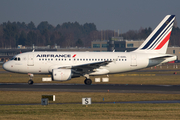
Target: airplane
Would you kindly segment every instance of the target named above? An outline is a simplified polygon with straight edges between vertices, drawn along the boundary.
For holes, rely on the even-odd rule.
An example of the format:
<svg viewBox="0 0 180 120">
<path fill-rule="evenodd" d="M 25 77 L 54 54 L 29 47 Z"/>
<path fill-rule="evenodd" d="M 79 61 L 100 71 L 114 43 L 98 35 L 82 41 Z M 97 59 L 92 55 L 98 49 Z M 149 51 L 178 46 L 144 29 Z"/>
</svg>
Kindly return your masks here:
<svg viewBox="0 0 180 120">
<path fill-rule="evenodd" d="M 90 85 L 93 83 L 89 76 L 101 75 L 105 75 L 125 72 L 137 70 L 158 65 L 164 63 L 176 60 L 177 56 L 169 54 L 166 54 L 167 49 L 171 33 L 175 18 L 175 15 L 167 15 L 159 24 L 140 46 L 140 47 L 135 50 L 131 52 L 62 52 L 58 51 L 52 52 L 45 52 L 35 51 L 22 53 L 15 56 L 7 62 L 3 64 L 3 68 L 7 71 L 19 73 L 25 73 L 30 75 L 30 79 L 27 84 L 33 84 L 33 74 L 50 74 L 52 78 L 52 81 L 66 81 L 76 77 L 84 76 L 85 78 L 84 82 L 86 85 Z"/>
</svg>

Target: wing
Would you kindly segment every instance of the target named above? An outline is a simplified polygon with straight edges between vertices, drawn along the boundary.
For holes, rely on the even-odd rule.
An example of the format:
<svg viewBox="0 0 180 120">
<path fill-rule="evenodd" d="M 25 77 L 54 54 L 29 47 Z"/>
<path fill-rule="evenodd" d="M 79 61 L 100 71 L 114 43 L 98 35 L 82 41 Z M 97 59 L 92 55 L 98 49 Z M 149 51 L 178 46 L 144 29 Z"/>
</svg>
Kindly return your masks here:
<svg viewBox="0 0 180 120">
<path fill-rule="evenodd" d="M 73 65 L 71 69 L 73 70 L 73 72 L 81 74 L 87 74 L 93 72 L 93 70 L 102 66 L 106 66 L 107 65 L 111 62 L 113 61 L 101 61 L 103 62 L 98 62 L 86 64 L 85 64 L 74 66 Z"/>
</svg>

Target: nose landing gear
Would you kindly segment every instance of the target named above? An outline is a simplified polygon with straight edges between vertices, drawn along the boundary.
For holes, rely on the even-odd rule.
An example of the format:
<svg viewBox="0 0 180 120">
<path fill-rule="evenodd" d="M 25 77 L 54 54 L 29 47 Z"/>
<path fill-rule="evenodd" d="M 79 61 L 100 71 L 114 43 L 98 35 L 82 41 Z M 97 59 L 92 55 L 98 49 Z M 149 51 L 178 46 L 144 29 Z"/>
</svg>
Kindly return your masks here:
<svg viewBox="0 0 180 120">
<path fill-rule="evenodd" d="M 33 80 L 34 75 L 29 73 L 28 73 L 30 81 L 29 79 L 28 84 L 31 85 L 34 83 Z"/>
<path fill-rule="evenodd" d="M 29 80 L 28 83 L 30 85 L 32 85 L 34 83 L 33 80 Z"/>
</svg>

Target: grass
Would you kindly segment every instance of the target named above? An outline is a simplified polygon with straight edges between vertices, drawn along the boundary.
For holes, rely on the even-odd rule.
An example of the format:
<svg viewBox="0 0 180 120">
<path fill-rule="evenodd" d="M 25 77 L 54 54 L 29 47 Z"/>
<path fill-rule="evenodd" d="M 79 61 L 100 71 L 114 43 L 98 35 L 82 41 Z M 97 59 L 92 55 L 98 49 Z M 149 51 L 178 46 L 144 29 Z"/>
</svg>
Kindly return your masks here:
<svg viewBox="0 0 180 120">
<path fill-rule="evenodd" d="M 94 120 L 117 119 L 115 120 L 122 119 L 169 119 L 167 120 L 174 119 L 180 119 L 180 104 L 93 104 L 88 106 L 88 107 L 78 104 L 64 104 L 60 105 L 50 105 L 46 106 L 36 105 L 30 106 L 26 105 L 22 106 L 1 106 L 0 109 L 0 119 L 6 120 L 7 119 L 24 119 L 28 120 L 32 119 L 37 120 L 41 119 L 46 120 L 52 119 L 55 120 L 78 120 L 83 119 L 90 120 Z"/>
<path fill-rule="evenodd" d="M 93 103 L 99 102 L 114 102 L 133 101 L 142 101 L 161 100 L 180 100 L 180 94 L 165 94 L 139 93 L 111 93 L 91 92 L 85 93 L 87 92 L 80 92 L 82 93 L 76 92 L 50 92 L 44 91 L 46 92 L 36 91 L 0 91 L 0 104 L 20 104 L 39 103 L 40 105 L 41 101 L 41 96 L 44 95 L 55 95 L 56 97 L 56 101 L 51 103 L 80 103 L 82 102 L 82 98 L 87 97 L 91 97 Z M 104 101 L 103 100 L 104 97 Z"/>
<path fill-rule="evenodd" d="M 92 120 L 100 120 L 109 119 L 113 120 L 122 119 L 180 119 L 180 104 L 176 103 L 177 104 L 116 104 L 118 103 L 112 104 L 95 104 L 96 102 L 108 102 L 129 101 L 162 100 L 180 100 L 180 94 L 162 94 L 140 93 L 87 93 L 65 92 L 50 92 L 28 91 L 0 91 L 0 104 L 17 104 L 40 103 L 42 94 L 52 94 L 56 95 L 56 101 L 51 103 L 72 103 L 70 104 L 51 104 L 47 106 L 35 105 L 0 105 L 0 119 L 5 120 L 9 119 L 28 120 L 38 120 L 40 119 L 47 120 L 51 119 L 56 120 L 77 120 L 81 119 Z M 92 101 L 92 105 L 87 106 L 81 105 L 82 100 L 82 97 L 91 97 Z M 71 104 L 73 103 L 80 103 L 78 104 Z M 104 101 L 103 100 L 104 97 Z"/>
</svg>

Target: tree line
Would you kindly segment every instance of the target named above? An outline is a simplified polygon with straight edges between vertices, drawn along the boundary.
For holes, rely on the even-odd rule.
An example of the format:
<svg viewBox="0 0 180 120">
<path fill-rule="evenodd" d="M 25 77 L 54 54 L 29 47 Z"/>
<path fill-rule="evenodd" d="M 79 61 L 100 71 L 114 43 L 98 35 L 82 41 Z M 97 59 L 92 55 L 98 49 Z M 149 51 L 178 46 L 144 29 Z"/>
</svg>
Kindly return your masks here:
<svg viewBox="0 0 180 120">
<path fill-rule="evenodd" d="M 64 47 L 71 46 L 69 47 L 76 46 L 81 47 L 85 46 L 89 46 L 89 42 L 87 42 L 92 40 L 90 39 L 89 35 L 93 32 L 97 32 L 96 25 L 93 23 L 86 23 L 82 25 L 81 25 L 77 22 L 72 23 L 70 22 L 64 23 L 61 25 L 58 24 L 56 27 L 53 26 L 46 21 L 41 22 L 36 28 L 35 24 L 32 22 L 25 24 L 23 21 L 22 23 L 18 22 L 12 22 L 12 23 L 8 21 L 0 25 L 0 47 L 3 48 L 12 47 L 10 48 L 17 47 L 17 45 L 30 46 L 34 45 L 37 46 L 44 46 L 49 45 L 53 46 L 56 44 L 62 46 L 60 47 Z"/>
<path fill-rule="evenodd" d="M 112 39 L 110 38 L 114 36 L 118 37 L 118 34 L 118 33 L 111 30 L 98 31 L 95 24 L 93 23 L 86 23 L 82 25 L 81 25 L 77 22 L 66 22 L 61 25 L 54 26 L 50 24 L 46 21 L 42 21 L 36 28 L 35 24 L 31 21 L 31 22 L 27 24 L 23 22 L 22 23 L 18 22 L 12 22 L 8 21 L 1 24 L 0 25 L 0 48 L 15 48 L 18 46 L 16 45 L 31 46 L 33 45 L 38 46 L 45 46 L 49 45 L 54 46 L 55 44 L 63 48 L 66 47 L 90 47 L 91 45 L 91 41 L 96 40 L 107 40 Z M 119 34 L 119 36 L 124 38 L 126 40 L 140 40 L 144 39 L 152 32 L 152 28 L 148 27 L 150 28 L 141 28 L 138 30 L 130 30 L 125 33 L 121 34 Z M 173 28 L 170 40 L 170 46 L 180 46 L 180 28 L 176 26 L 177 27 L 173 27 Z"/>
</svg>

